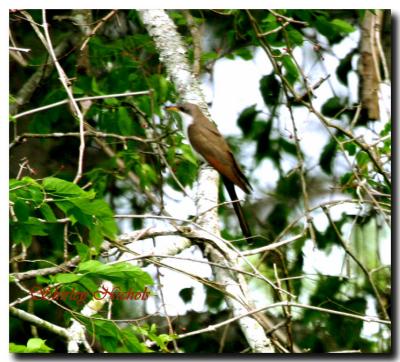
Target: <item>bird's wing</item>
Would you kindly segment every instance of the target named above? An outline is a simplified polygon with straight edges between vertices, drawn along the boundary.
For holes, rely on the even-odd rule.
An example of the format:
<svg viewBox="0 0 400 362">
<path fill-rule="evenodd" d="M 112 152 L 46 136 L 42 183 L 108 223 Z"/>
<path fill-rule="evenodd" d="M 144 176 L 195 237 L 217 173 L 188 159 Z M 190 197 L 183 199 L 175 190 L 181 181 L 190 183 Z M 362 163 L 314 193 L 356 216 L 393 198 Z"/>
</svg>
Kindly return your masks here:
<svg viewBox="0 0 400 362">
<path fill-rule="evenodd" d="M 205 160 L 219 172 L 229 180 L 238 186 L 247 193 L 249 193 L 251 189 L 250 184 L 238 165 L 228 145 L 214 124 L 208 121 L 206 122 L 191 124 L 188 128 L 188 134 L 189 140 L 194 149 L 203 156 Z"/>
</svg>

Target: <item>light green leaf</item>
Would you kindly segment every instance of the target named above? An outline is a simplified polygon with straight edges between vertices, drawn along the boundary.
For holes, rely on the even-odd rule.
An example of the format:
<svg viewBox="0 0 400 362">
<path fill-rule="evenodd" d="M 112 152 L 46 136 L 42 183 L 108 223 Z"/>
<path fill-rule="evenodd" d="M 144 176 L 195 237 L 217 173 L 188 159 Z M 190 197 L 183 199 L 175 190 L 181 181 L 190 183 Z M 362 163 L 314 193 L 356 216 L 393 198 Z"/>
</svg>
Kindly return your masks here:
<svg viewBox="0 0 400 362">
<path fill-rule="evenodd" d="M 56 222 L 57 220 L 57 219 L 51 207 L 46 203 L 44 203 L 39 209 L 46 220 L 47 221 L 52 222 Z"/>
<path fill-rule="evenodd" d="M 43 185 L 46 191 L 55 195 L 60 196 L 66 197 L 70 196 L 81 197 L 94 198 L 95 195 L 94 192 L 87 192 L 81 189 L 80 187 L 73 183 L 65 180 L 53 177 L 48 177 L 43 180 Z"/>
<path fill-rule="evenodd" d="M 354 27 L 348 22 L 341 19 L 335 19 L 331 21 L 331 24 L 340 32 L 345 33 L 347 34 L 355 31 Z"/>
<path fill-rule="evenodd" d="M 72 273 L 60 273 L 55 275 L 51 278 L 54 283 L 59 283 L 63 284 L 72 283 L 77 281 L 81 279 L 83 275 L 80 275 Z"/>
</svg>

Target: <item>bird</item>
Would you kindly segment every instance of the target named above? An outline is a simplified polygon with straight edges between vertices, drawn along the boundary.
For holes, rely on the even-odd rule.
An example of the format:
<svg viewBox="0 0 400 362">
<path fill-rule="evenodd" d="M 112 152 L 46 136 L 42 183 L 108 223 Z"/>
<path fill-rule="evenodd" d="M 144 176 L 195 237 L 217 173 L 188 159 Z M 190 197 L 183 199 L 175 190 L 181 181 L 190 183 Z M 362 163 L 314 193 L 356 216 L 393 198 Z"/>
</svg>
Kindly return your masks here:
<svg viewBox="0 0 400 362">
<path fill-rule="evenodd" d="M 249 181 L 242 171 L 233 154 L 228 144 L 215 125 L 202 111 L 199 106 L 188 102 L 163 107 L 169 111 L 173 111 L 182 112 L 189 121 L 185 131 L 188 139 L 193 149 L 219 173 L 230 197 L 244 237 L 247 238 L 251 237 L 251 232 L 236 193 L 235 184 L 247 194 L 251 193 L 252 187 Z"/>
</svg>

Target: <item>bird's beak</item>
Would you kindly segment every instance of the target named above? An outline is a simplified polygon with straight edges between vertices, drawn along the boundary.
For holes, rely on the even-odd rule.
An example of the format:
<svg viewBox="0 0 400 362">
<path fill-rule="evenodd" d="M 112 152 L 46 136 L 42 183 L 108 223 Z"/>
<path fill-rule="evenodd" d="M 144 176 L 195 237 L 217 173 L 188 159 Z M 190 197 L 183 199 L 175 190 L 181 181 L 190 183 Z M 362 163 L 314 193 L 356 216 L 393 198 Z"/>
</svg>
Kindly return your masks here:
<svg viewBox="0 0 400 362">
<path fill-rule="evenodd" d="M 171 105 L 169 106 L 164 106 L 164 109 L 168 111 L 173 111 L 178 112 L 181 110 L 176 106 L 178 105 Z"/>
</svg>

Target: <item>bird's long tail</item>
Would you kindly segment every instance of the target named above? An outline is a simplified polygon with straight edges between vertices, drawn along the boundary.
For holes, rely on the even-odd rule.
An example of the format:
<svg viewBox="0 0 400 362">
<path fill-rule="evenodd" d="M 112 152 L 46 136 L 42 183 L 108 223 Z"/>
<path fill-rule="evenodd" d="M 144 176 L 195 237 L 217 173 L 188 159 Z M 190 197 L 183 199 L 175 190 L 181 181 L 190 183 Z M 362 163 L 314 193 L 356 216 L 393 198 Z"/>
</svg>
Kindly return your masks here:
<svg viewBox="0 0 400 362">
<path fill-rule="evenodd" d="M 222 176 L 222 179 L 231 199 L 235 212 L 238 218 L 241 229 L 244 237 L 247 238 L 251 237 L 251 232 L 245 217 L 241 206 L 236 193 L 234 184 L 229 180 Z"/>
</svg>

